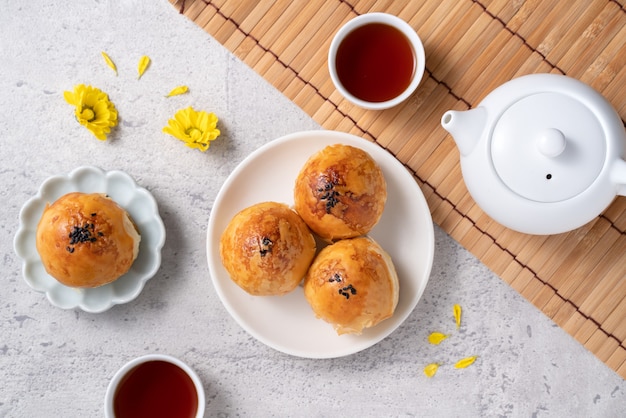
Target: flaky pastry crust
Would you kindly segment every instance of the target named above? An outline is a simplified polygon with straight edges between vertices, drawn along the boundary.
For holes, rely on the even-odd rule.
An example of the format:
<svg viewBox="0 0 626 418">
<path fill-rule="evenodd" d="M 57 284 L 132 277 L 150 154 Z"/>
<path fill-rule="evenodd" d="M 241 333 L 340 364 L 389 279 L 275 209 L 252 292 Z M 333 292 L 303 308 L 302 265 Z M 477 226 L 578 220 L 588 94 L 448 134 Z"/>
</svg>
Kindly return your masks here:
<svg viewBox="0 0 626 418">
<path fill-rule="evenodd" d="M 372 327 L 393 315 L 399 299 L 399 281 L 392 260 L 382 247 L 369 237 L 358 237 L 338 241 L 321 250 L 310 267 L 304 282 L 304 293 L 316 316 L 333 325 L 338 334 L 361 334 L 364 329 Z"/>
<path fill-rule="evenodd" d="M 36 247 L 44 267 L 50 275 L 63 284 L 71 287 L 88 288 L 98 287 L 115 281 L 129 270 L 139 252 L 140 235 L 128 213 L 105 194 L 72 192 L 61 197 L 53 203 L 47 205 L 39 222 L 36 233 Z"/>
<path fill-rule="evenodd" d="M 364 235 L 371 231 L 381 218 L 387 198 L 387 189 L 385 180 L 381 169 L 372 157 L 362 149 L 347 145 L 338 144 L 328 146 L 310 157 L 300 171 L 295 182 L 294 197 L 295 209 L 314 232 L 327 242 Z"/>
<path fill-rule="evenodd" d="M 275 202 L 262 202 L 243 209 L 232 218 L 220 238 L 220 255 L 222 263 L 233 281 L 250 294 L 259 296 L 282 295 L 292 291 L 300 284 L 316 253 L 316 242 L 310 230 L 297 213 L 284 204 Z"/>
</svg>

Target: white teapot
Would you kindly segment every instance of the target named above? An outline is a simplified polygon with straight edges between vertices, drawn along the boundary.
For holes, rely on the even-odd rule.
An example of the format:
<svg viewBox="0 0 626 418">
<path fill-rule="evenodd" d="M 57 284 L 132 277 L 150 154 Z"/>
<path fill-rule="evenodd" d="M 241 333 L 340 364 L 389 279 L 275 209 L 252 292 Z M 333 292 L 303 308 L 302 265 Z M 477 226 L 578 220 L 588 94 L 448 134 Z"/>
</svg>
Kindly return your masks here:
<svg viewBox="0 0 626 418">
<path fill-rule="evenodd" d="M 605 98 L 588 85 L 570 77 L 552 74 L 532 74 L 513 79 L 492 91 L 478 106 L 467 111 L 448 111 L 442 116 L 441 124 L 453 137 L 460 151 L 462 174 L 468 190 L 478 205 L 491 217 L 504 226 L 523 233 L 544 235 L 566 232 L 586 224 L 605 210 L 617 195 L 626 195 L 626 162 L 623 158 L 626 148 L 626 133 L 620 117 Z"/>
</svg>

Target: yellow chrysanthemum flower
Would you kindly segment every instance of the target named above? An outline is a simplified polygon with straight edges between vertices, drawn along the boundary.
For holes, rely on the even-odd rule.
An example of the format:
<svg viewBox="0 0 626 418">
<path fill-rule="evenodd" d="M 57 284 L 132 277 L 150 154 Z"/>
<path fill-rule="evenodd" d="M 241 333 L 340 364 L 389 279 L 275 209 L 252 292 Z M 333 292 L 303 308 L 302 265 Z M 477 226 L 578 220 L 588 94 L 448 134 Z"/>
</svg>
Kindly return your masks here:
<svg viewBox="0 0 626 418">
<path fill-rule="evenodd" d="M 203 152 L 209 148 L 210 142 L 217 138 L 220 134 L 220 130 L 216 128 L 218 120 L 217 116 L 213 113 L 208 113 L 204 111 L 197 111 L 190 107 L 177 111 L 173 119 L 169 119 L 168 126 L 163 128 L 163 132 L 173 136 L 182 141 L 189 147 L 198 149 Z"/>
<path fill-rule="evenodd" d="M 80 84 L 75 86 L 73 92 L 67 91 L 64 92 L 64 97 L 67 102 L 75 107 L 75 115 L 78 122 L 90 131 L 100 140 L 106 140 L 106 134 L 110 133 L 111 128 L 116 126 L 118 121 L 118 113 L 113 103 L 109 100 L 108 95 L 97 88 Z"/>
</svg>

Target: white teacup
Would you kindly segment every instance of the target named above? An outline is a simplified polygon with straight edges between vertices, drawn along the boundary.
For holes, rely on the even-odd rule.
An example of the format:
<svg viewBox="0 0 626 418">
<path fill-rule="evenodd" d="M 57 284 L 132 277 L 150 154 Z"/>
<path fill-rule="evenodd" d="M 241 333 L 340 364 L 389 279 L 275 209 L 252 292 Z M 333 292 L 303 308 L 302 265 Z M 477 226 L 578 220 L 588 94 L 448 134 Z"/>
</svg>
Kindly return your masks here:
<svg viewBox="0 0 626 418">
<path fill-rule="evenodd" d="M 339 29 L 331 42 L 328 57 L 328 65 L 331 78 L 338 91 L 348 100 L 359 107 L 376 110 L 390 108 L 399 104 L 408 98 L 416 90 L 422 79 L 425 68 L 425 52 L 421 40 L 415 31 L 408 23 L 396 16 L 385 13 L 367 13 L 352 19 Z M 407 85 L 400 91 L 396 88 L 389 90 L 395 92 L 392 97 L 377 100 L 365 99 L 363 94 L 356 93 L 354 87 L 352 92 L 346 85 L 353 83 L 344 76 L 345 84 L 341 76 L 342 70 L 338 68 L 338 53 L 347 36 L 351 36 L 343 47 L 341 51 L 348 49 L 346 45 L 350 43 L 359 45 L 359 53 L 365 63 L 375 61 L 366 59 L 364 54 L 371 54 L 373 49 L 368 42 L 358 42 L 354 40 L 356 36 L 354 31 L 358 29 L 363 32 L 362 27 L 373 24 L 380 24 L 390 26 L 400 32 L 404 37 L 403 41 L 399 41 L 402 37 L 391 38 L 409 46 L 412 51 L 413 59 L 412 75 L 408 75 L 406 80 L 402 80 L 401 86 Z M 358 76 L 349 78 L 352 80 L 360 77 L 364 80 L 370 75 L 362 73 L 357 64 L 351 71 Z M 378 37 L 376 42 L 381 42 L 382 37 Z M 394 45 L 388 50 L 392 50 L 398 45 Z M 404 74 L 411 70 L 407 68 Z M 378 77 L 384 81 L 385 77 Z M 402 44 L 402 48 L 407 49 Z"/>
<path fill-rule="evenodd" d="M 149 354 L 131 360 L 118 370 L 110 382 L 106 391 L 104 405 L 105 418 L 121 418 L 116 413 L 116 404 L 118 409 L 141 408 L 151 409 L 147 399 L 156 399 L 168 404 L 165 408 L 161 406 L 160 412 L 175 405 L 179 406 L 178 410 L 187 410 L 188 414 L 183 418 L 203 418 L 205 409 L 205 396 L 203 386 L 200 379 L 193 369 L 180 360 L 171 356 L 162 354 Z M 143 379 L 147 382 L 142 385 L 140 396 L 135 396 L 133 384 Z M 167 392 L 174 389 L 180 391 L 173 401 L 168 403 L 166 396 L 174 392 Z M 123 397 L 129 397 L 133 399 L 132 404 L 124 406 Z M 166 388 L 168 382 L 176 382 L 172 387 Z M 190 402 L 183 402 L 184 398 L 189 398 Z M 167 389 L 165 396 L 160 391 Z M 194 408 L 195 401 L 198 405 Z M 161 393 L 160 397 L 157 392 Z"/>
</svg>

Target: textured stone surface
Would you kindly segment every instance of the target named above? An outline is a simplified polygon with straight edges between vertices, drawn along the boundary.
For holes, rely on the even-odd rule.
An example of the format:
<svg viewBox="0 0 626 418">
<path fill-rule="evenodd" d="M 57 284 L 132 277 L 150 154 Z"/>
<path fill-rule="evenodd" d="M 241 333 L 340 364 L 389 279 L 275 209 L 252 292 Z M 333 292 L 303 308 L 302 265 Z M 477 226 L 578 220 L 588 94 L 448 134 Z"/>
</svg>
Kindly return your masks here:
<svg viewBox="0 0 626 418">
<path fill-rule="evenodd" d="M 1 0 L 0 27 L 0 239 L 2 283 L 0 287 L 0 417 L 102 417 L 104 392 L 115 371 L 131 358 L 148 353 L 168 353 L 188 362 L 202 377 L 207 398 L 207 416 L 619 416 L 626 408 L 625 382 L 436 227 L 436 256 L 430 282 L 417 308 L 398 330 L 374 347 L 345 358 L 321 360 L 294 358 L 270 349 L 246 333 L 226 312 L 211 284 L 205 254 L 206 228 L 213 201 L 226 177 L 244 157 L 264 143 L 291 132 L 319 128 L 312 120 L 191 22 L 181 16 L 164 0 L 89 1 L 73 2 L 46 0 L 22 2 Z M 157 198 L 167 234 L 162 267 L 137 299 L 100 314 L 60 310 L 26 285 L 21 275 L 21 264 L 12 247 L 20 209 L 48 176 L 63 173 L 85 164 L 126 171 Z M 71 107 L 64 102 L 62 93 L 79 83 L 92 84 L 107 92 L 120 112 L 120 125 L 108 142 L 100 142 L 75 122 Z M 189 105 L 217 113 L 223 134 L 205 154 L 188 148 L 160 131 L 176 110 Z M 480 356 L 474 365 L 461 371 L 451 367 L 458 358 L 476 354 Z M 450 311 L 454 302 L 464 307 L 463 326 L 456 331 Z M 152 65 L 139 81 L 135 68 L 142 54 L 152 57 Z M 451 334 L 439 347 L 427 344 L 428 333 L 435 330 Z M 191 94 L 165 99 L 164 95 L 181 83 L 190 86 Z M 434 379 L 425 378 L 422 368 L 433 361 L 443 363 Z M 99 54 L 105 50 L 117 64 L 119 75 L 115 76 Z"/>
</svg>

